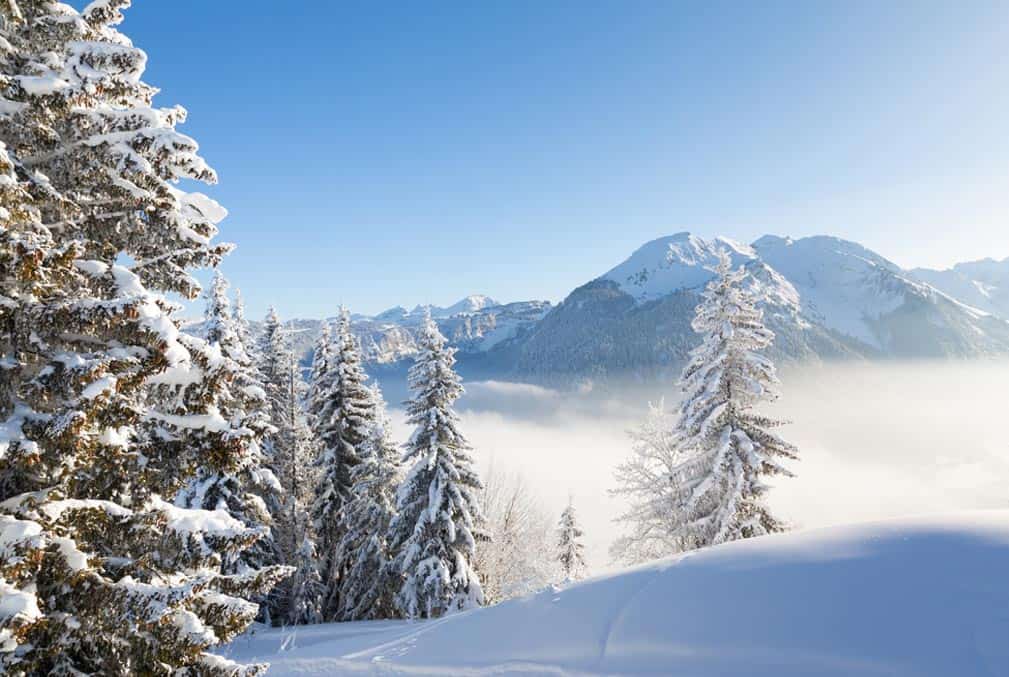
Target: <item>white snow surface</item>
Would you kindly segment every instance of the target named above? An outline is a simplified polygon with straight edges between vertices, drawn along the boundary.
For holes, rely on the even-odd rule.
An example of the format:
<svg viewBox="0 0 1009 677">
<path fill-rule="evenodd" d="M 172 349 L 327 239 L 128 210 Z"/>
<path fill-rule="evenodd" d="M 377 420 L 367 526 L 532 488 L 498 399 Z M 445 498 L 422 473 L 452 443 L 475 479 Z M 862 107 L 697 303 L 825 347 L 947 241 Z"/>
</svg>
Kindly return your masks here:
<svg viewBox="0 0 1009 677">
<path fill-rule="evenodd" d="M 915 284 L 902 278 L 900 269 L 894 264 L 858 244 L 827 236 L 809 237 L 798 240 L 773 236 L 764 236 L 752 245 L 763 261 L 790 281 L 798 291 L 803 311 L 819 323 L 878 348 L 884 347 L 872 326 L 873 321 L 897 309 L 906 301 L 908 292 L 915 288 Z"/>
<path fill-rule="evenodd" d="M 763 271 L 765 291 L 773 302 L 789 307 L 796 306 L 807 319 L 878 349 L 885 349 L 885 337 L 880 336 L 875 322 L 900 308 L 912 296 L 926 296 L 936 291 L 886 259 L 856 243 L 829 236 L 817 236 L 798 239 L 767 235 L 748 246 L 722 237 L 706 240 L 686 231 L 647 243 L 601 278 L 615 282 L 639 303 L 645 303 L 682 289 L 699 289 L 711 279 L 717 251 L 722 248 L 729 253 L 734 266 L 747 265 L 751 270 Z"/>
<path fill-rule="evenodd" d="M 483 609 L 425 622 L 359 622 L 256 631 L 235 641 L 222 652 L 234 660 L 271 662 L 270 676 L 371 674 L 382 675 L 678 675 L 693 677 L 891 675 L 896 676 L 1009 675 L 1009 519 L 1009 511 L 983 511 L 796 532 L 727 544 L 623 571 Z"/>
<path fill-rule="evenodd" d="M 1009 320 L 1009 258 L 999 261 L 990 259 L 960 263 L 947 270 L 934 270 L 922 268 L 913 269 L 910 274 L 962 302 L 971 306 Z"/>
<path fill-rule="evenodd" d="M 712 268 L 718 263 L 717 252 L 724 248 L 730 255 L 734 266 L 744 265 L 757 257 L 750 247 L 725 238 L 706 240 L 688 232 L 682 232 L 650 241 L 637 250 L 626 260 L 601 277 L 615 282 L 627 293 L 642 302 L 660 298 L 676 290 L 703 287 L 713 276 Z"/>
</svg>

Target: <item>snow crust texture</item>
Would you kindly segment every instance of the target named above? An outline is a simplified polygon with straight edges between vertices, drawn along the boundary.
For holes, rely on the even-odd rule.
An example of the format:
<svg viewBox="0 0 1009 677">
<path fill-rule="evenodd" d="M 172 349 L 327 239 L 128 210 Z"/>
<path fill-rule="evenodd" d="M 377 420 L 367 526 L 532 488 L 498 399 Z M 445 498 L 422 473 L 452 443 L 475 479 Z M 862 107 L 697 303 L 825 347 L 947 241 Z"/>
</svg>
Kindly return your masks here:
<svg viewBox="0 0 1009 677">
<path fill-rule="evenodd" d="M 291 632 L 267 631 L 240 638 L 229 647 L 229 657 L 271 661 L 271 676 L 355 674 L 402 675 L 657 675 L 784 677 L 871 675 L 918 676 L 1009 676 L 1009 510 L 909 519 L 790 533 L 736 542 L 626 570 L 495 606 L 427 622 L 372 622 L 323 625 Z"/>
</svg>

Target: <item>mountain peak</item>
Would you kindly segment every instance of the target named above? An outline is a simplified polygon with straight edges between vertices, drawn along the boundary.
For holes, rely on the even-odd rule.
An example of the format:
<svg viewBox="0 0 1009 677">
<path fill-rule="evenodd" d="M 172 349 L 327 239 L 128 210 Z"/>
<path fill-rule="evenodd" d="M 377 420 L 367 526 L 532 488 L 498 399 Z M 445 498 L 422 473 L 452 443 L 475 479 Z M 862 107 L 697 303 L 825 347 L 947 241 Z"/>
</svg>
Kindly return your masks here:
<svg viewBox="0 0 1009 677">
<path fill-rule="evenodd" d="M 753 248 L 758 249 L 766 247 L 787 246 L 792 246 L 795 241 L 790 236 L 780 236 L 772 234 L 765 234 L 752 243 Z"/>
<path fill-rule="evenodd" d="M 500 305 L 497 301 L 488 296 L 477 294 L 465 297 L 456 303 L 444 309 L 446 313 L 453 315 L 461 313 L 478 311 L 490 307 Z"/>
<path fill-rule="evenodd" d="M 397 305 L 382 312 L 375 316 L 374 317 L 375 320 L 391 321 L 396 321 L 401 319 L 407 315 L 408 311 L 402 306 Z"/>
<path fill-rule="evenodd" d="M 758 256 L 765 259 L 777 259 L 782 256 L 807 260 L 811 257 L 815 259 L 823 258 L 830 259 L 839 256 L 857 258 L 868 264 L 896 273 L 900 272 L 899 266 L 873 251 L 856 242 L 828 235 L 816 235 L 795 239 L 785 236 L 765 235 L 754 242 L 752 246 Z"/>
<path fill-rule="evenodd" d="M 709 240 L 686 231 L 655 239 L 643 245 L 626 260 L 600 278 L 618 283 L 621 289 L 639 301 L 645 301 L 660 297 L 678 289 L 701 287 L 712 277 L 711 269 L 717 264 L 719 251 L 728 251 L 735 265 L 740 265 L 753 259 L 757 256 L 751 247 L 727 238 L 719 237 Z"/>
</svg>

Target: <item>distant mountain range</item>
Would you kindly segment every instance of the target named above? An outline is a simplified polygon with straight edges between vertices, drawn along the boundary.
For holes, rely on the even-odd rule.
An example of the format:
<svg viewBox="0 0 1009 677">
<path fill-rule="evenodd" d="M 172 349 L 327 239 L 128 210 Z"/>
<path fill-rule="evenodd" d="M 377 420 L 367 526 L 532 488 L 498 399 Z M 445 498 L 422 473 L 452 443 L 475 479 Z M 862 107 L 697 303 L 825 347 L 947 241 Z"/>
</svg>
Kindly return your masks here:
<svg viewBox="0 0 1009 677">
<path fill-rule="evenodd" d="M 480 376 L 493 377 L 510 373 L 513 364 L 512 349 L 523 342 L 529 332 L 551 311 L 552 305 L 546 301 L 530 301 L 502 304 L 488 297 L 476 295 L 468 297 L 448 307 L 418 306 L 411 310 L 395 307 L 373 316 L 352 314 L 352 325 L 361 345 L 364 358 L 371 366 L 371 370 L 383 373 L 398 373 L 407 367 L 417 350 L 417 337 L 425 314 L 429 312 L 443 333 L 458 350 L 463 369 L 471 378 L 478 369 Z M 326 320 L 298 319 L 284 322 L 291 332 L 293 348 L 307 365 L 323 322 L 336 318 Z M 259 322 L 252 322 L 257 329 Z"/>
<path fill-rule="evenodd" d="M 748 245 L 721 238 L 707 240 L 685 232 L 650 241 L 613 269 L 579 287 L 554 307 L 544 300 L 501 304 L 486 296 L 470 296 L 449 307 L 419 306 L 410 311 L 399 306 L 374 316 L 354 315 L 353 325 L 373 371 L 401 372 L 416 350 L 416 333 L 425 312 L 429 312 L 458 351 L 460 369 L 467 378 L 503 378 L 562 384 L 618 378 L 647 379 L 666 376 L 678 368 L 698 339 L 689 325 L 702 288 L 710 278 L 717 251 L 722 248 L 751 273 L 750 284 L 762 295 L 767 323 L 776 332 L 775 355 L 778 359 L 873 359 L 965 357 L 1009 354 L 1009 260 L 964 263 L 944 271 L 924 269 L 905 270 L 857 243 L 823 235 L 798 239 L 767 235 Z M 308 359 L 321 320 L 294 320 L 296 348 Z"/>
</svg>

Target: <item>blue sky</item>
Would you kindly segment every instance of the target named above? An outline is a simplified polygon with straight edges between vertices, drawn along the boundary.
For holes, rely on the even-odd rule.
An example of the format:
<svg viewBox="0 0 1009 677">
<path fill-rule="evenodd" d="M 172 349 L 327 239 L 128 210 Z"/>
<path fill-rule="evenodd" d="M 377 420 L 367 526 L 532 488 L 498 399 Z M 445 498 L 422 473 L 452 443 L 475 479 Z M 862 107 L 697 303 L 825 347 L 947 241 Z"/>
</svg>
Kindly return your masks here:
<svg viewBox="0 0 1009 677">
<path fill-rule="evenodd" d="M 1009 9 L 1005 2 L 777 2 L 569 1 L 282 3 L 273 1 L 137 0 L 122 28 L 150 56 L 146 80 L 162 89 L 159 105 L 183 104 L 191 117 L 180 129 L 198 140 L 222 182 L 206 191 L 230 209 L 222 237 L 240 245 L 223 270 L 243 290 L 253 317 L 275 303 L 285 317 L 330 315 L 341 302 L 361 313 L 426 302 L 445 305 L 473 292 L 505 300 L 557 298 L 618 263 L 646 240 L 682 230 L 749 241 L 766 232 L 799 236 L 826 232 L 858 241 L 903 265 L 946 266 L 962 259 L 1009 256 Z"/>
</svg>

